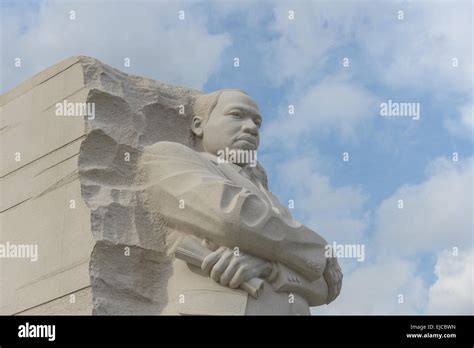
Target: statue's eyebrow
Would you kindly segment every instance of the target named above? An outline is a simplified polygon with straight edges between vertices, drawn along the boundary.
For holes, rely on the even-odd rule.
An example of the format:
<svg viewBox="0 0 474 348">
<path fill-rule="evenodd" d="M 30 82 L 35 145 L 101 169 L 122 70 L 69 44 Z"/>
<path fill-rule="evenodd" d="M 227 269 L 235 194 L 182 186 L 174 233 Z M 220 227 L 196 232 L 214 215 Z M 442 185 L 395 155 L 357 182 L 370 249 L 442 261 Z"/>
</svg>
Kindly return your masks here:
<svg viewBox="0 0 474 348">
<path fill-rule="evenodd" d="M 236 104 L 231 105 L 227 106 L 224 108 L 224 112 L 226 113 L 234 109 L 237 109 L 244 112 L 245 113 L 257 118 L 261 123 L 262 119 L 261 115 L 258 112 L 257 113 L 255 108 L 251 108 Z"/>
</svg>

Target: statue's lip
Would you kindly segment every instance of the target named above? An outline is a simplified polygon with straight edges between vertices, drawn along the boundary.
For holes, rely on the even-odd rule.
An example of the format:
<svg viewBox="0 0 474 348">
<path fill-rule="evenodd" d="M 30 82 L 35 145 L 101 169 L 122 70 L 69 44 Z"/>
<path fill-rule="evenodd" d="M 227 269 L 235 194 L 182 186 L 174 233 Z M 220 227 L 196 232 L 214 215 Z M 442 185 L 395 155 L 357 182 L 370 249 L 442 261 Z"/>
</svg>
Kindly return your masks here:
<svg viewBox="0 0 474 348">
<path fill-rule="evenodd" d="M 249 135 L 245 135 L 238 137 L 237 140 L 244 140 L 250 142 L 255 145 L 257 144 L 257 140 L 256 137 Z"/>
</svg>

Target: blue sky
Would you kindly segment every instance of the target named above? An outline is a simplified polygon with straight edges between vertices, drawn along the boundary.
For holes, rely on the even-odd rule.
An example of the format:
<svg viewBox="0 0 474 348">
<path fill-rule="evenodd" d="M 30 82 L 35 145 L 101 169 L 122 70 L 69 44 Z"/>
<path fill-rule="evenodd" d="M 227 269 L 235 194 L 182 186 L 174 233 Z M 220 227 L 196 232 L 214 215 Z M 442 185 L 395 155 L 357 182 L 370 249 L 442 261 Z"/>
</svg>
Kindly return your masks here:
<svg viewBox="0 0 474 348">
<path fill-rule="evenodd" d="M 183 1 L 104 1 L 93 4 L 89 1 L 39 1 L 11 2 L 2 0 L 1 92 L 6 91 L 39 71 L 72 55 L 88 55 L 124 71 L 209 92 L 221 88 L 245 89 L 259 104 L 264 120 L 259 158 L 268 172 L 271 190 L 284 202 L 295 200 L 294 216 L 323 235 L 329 241 L 365 244 L 365 262 L 348 259 L 341 260 L 345 276 L 342 296 L 331 306 L 314 309 L 315 313 L 399 314 L 473 313 L 472 286 L 473 242 L 472 185 L 474 132 L 472 82 L 472 1 L 221 1 L 217 2 Z M 420 103 L 421 113 L 419 121 L 408 117 L 380 117 L 380 103 L 389 101 Z M 14 57 L 22 57 L 22 69 L 13 67 Z M 131 57 L 131 68 L 123 68 L 123 57 Z M 178 20 L 178 10 L 185 10 L 186 20 Z M 76 10 L 76 21 L 69 20 L 69 10 Z M 289 104 L 295 105 L 295 115 L 288 115 Z M 398 199 L 405 201 L 403 211 L 397 208 Z M 240 58 L 240 67 L 233 67 L 234 57 Z M 342 161 L 343 152 L 349 152 L 349 162 Z M 343 57 L 350 59 L 348 68 L 342 65 Z M 292 21 L 287 17 L 290 9 L 296 14 Z M 398 294 L 404 294 L 404 303 L 398 303 Z M 453 152 L 458 153 L 459 161 L 452 161 Z M 459 248 L 459 255 L 453 255 L 453 248 Z"/>
</svg>

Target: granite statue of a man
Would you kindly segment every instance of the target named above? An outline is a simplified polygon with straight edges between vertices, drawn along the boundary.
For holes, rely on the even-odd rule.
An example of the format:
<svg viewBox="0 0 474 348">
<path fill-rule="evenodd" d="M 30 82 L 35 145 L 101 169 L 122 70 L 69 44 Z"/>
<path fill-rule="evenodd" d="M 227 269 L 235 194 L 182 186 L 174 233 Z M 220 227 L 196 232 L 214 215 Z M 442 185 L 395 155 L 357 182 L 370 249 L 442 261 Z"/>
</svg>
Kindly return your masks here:
<svg viewBox="0 0 474 348">
<path fill-rule="evenodd" d="M 310 314 L 309 307 L 331 303 L 341 290 L 342 274 L 336 259 L 325 255 L 326 241 L 315 232 L 294 220 L 289 212 L 268 189 L 264 170 L 253 161 L 241 161 L 238 155 L 255 153 L 259 145 L 259 130 L 262 120 L 257 104 L 243 91 L 228 89 L 197 96 L 194 103 L 191 127 L 193 148 L 170 141 L 161 141 L 146 147 L 140 160 L 140 184 L 146 197 L 148 209 L 158 212 L 168 227 L 168 232 L 161 237 L 165 239 L 169 254 L 173 256 L 173 270 L 167 282 L 167 303 L 160 314 L 282 314 Z M 256 157 L 249 155 L 247 159 Z"/>
</svg>

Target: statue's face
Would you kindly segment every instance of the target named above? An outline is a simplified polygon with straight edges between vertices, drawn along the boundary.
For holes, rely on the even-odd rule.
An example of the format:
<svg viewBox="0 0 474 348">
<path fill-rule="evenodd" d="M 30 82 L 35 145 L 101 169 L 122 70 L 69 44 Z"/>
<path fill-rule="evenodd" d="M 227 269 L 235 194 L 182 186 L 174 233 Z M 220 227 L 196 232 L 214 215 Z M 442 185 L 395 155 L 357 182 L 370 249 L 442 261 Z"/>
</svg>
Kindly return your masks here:
<svg viewBox="0 0 474 348">
<path fill-rule="evenodd" d="M 202 127 L 202 146 L 206 152 L 216 155 L 219 150 L 223 150 L 227 147 L 230 149 L 256 150 L 259 145 L 259 130 L 262 120 L 256 103 L 248 96 L 238 91 L 224 91 L 220 96 L 215 107 Z"/>
</svg>

